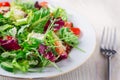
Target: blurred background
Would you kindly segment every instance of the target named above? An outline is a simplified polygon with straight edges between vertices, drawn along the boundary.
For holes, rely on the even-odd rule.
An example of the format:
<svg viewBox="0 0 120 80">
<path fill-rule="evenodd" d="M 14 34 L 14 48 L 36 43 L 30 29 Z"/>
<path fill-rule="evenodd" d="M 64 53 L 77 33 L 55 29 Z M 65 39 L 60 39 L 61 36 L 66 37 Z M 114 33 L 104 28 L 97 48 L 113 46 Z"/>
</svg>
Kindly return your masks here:
<svg viewBox="0 0 120 80">
<path fill-rule="evenodd" d="M 85 18 L 96 26 L 120 26 L 120 21 L 119 23 L 120 17 L 120 7 L 119 9 L 120 5 L 120 0 L 60 0 L 61 3 L 65 4 L 67 3 L 72 8 L 78 12 L 80 12 L 80 14 L 82 14 Z M 55 0 L 58 1 L 59 3 L 59 0 Z"/>
</svg>

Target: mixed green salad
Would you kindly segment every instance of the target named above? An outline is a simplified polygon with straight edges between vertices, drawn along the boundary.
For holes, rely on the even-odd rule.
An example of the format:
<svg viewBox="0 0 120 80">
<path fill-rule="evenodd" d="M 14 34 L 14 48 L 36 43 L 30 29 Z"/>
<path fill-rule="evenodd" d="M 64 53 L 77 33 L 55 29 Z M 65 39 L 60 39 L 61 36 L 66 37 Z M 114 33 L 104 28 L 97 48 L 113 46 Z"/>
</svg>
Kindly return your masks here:
<svg viewBox="0 0 120 80">
<path fill-rule="evenodd" d="M 45 67 L 51 64 L 52 65 L 58 69 L 60 69 L 56 66 L 56 62 L 68 58 L 69 53 L 73 47 L 78 48 L 80 32 L 80 29 L 74 26 L 72 22 L 68 21 L 67 15 L 65 10 L 61 8 L 55 8 L 46 2 L 40 2 L 36 1 L 35 3 L 33 2 L 24 2 L 20 0 L 15 0 L 11 3 L 7 2 L 0 2 L 0 64 L 3 69 L 10 72 L 15 72 L 19 71 L 24 72 L 35 71 L 34 68 L 39 68 L 41 72 Z"/>
</svg>

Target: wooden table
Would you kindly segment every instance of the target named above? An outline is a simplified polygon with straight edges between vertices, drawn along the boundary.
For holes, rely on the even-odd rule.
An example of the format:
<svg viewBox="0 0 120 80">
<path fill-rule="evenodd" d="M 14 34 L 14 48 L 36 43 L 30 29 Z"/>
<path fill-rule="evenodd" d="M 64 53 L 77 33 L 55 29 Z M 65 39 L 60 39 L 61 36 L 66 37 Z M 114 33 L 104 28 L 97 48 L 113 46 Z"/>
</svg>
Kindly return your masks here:
<svg viewBox="0 0 120 80">
<path fill-rule="evenodd" d="M 104 26 L 111 27 L 116 27 L 117 29 L 117 33 L 120 34 L 120 8 L 119 10 L 120 5 L 120 1 L 118 0 L 55 0 L 60 2 L 64 4 L 65 4 L 75 11 L 79 16 L 79 12 L 82 16 L 84 16 L 87 21 L 93 26 L 96 32 L 97 40 L 97 45 L 96 49 L 91 57 L 82 65 L 77 69 L 64 75 L 57 77 L 49 79 L 42 79 L 45 80 L 106 80 L 106 60 L 99 52 L 99 44 L 101 32 Z M 112 60 L 112 80 L 120 80 L 120 57 L 119 53 L 120 41 L 119 34 L 118 37 L 118 52 Z M 0 80 L 23 80 L 21 79 L 16 79 L 4 77 L 0 77 Z M 40 79 L 32 79 L 35 80 L 42 80 Z M 25 80 L 27 80 L 26 78 Z"/>
</svg>

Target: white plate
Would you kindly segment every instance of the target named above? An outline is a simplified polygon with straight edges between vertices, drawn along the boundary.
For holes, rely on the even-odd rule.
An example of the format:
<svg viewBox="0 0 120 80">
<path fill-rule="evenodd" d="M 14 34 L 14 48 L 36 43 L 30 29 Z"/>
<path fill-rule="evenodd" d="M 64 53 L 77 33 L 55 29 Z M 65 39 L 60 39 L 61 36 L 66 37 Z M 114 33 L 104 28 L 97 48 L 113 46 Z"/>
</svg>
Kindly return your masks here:
<svg viewBox="0 0 120 80">
<path fill-rule="evenodd" d="M 58 63 L 57 64 L 60 68 L 63 71 L 61 72 L 57 71 L 54 67 L 47 67 L 44 72 L 40 73 L 25 73 L 27 74 L 18 73 L 20 74 L 16 73 L 18 74 L 11 73 L 6 71 L 1 68 L 0 69 L 0 75 L 5 76 L 19 78 L 48 78 L 58 76 L 71 71 L 75 69 L 84 63 L 90 56 L 93 52 L 95 48 L 96 44 L 96 37 L 94 29 L 91 26 L 91 25 L 86 22 L 80 14 L 79 15 L 74 13 L 74 10 L 71 10 L 69 6 L 69 8 L 65 5 L 59 3 L 61 2 L 57 3 L 56 4 L 55 0 L 49 0 L 50 3 L 59 5 L 60 6 L 65 9 L 66 9 L 67 13 L 71 14 L 70 15 L 70 16 L 69 20 L 73 22 L 76 27 L 80 27 L 81 31 L 82 31 L 82 35 L 83 35 L 80 40 L 80 44 L 79 47 L 83 49 L 84 51 L 85 49 L 85 53 L 78 51 L 80 50 L 74 49 L 72 50 L 70 54 L 70 58 L 69 58 Z"/>
</svg>

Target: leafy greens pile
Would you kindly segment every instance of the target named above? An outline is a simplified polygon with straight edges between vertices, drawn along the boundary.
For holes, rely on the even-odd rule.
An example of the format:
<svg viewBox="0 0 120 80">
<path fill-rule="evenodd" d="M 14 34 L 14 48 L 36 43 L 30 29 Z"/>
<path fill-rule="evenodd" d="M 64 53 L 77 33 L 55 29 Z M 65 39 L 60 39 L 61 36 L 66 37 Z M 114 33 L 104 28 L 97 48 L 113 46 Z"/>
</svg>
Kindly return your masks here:
<svg viewBox="0 0 120 80">
<path fill-rule="evenodd" d="M 32 71 L 31 68 L 40 68 L 40 71 L 44 69 L 46 66 L 51 64 L 57 68 L 58 69 L 60 69 L 56 66 L 55 62 L 60 61 L 58 60 L 66 59 L 72 47 L 77 47 L 78 43 L 79 45 L 78 37 L 71 31 L 69 27 L 65 27 L 65 22 L 67 22 L 67 15 L 64 9 L 58 8 L 53 11 L 48 7 L 47 2 L 43 2 L 39 3 L 39 2 L 34 3 L 30 2 L 23 2 L 19 0 L 14 0 L 16 1 L 12 2 L 7 12 L 3 14 L 0 14 L 0 64 L 2 68 L 10 72 L 15 72 L 20 71 L 25 72 Z"/>
</svg>

